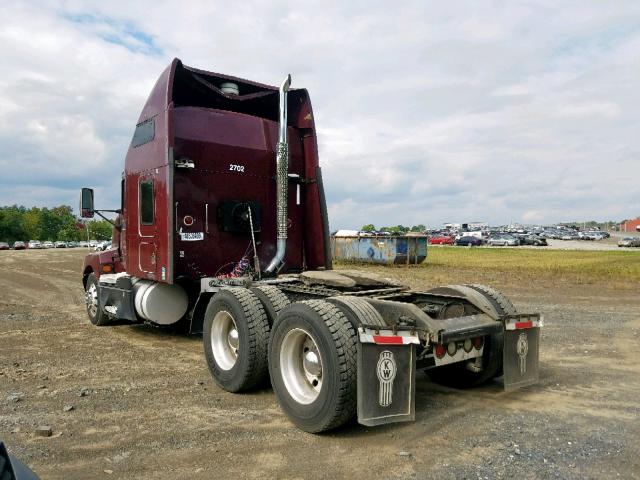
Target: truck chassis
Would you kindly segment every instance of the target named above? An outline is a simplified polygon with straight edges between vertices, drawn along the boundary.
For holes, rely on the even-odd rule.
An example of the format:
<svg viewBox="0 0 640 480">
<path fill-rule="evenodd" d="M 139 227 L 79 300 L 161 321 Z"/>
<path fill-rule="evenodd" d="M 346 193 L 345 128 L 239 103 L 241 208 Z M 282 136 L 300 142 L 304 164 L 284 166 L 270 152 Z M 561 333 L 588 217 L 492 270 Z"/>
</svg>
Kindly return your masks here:
<svg viewBox="0 0 640 480">
<path fill-rule="evenodd" d="M 294 424 L 303 430 L 314 433 L 336 428 L 356 416 L 359 423 L 369 426 L 414 420 L 416 369 L 424 369 L 433 381 L 456 388 L 466 388 L 480 385 L 501 376 L 506 390 L 537 383 L 539 332 L 543 322 L 539 314 L 519 314 L 511 302 L 498 291 L 483 285 L 451 285 L 426 291 L 416 291 L 377 276 L 356 271 L 316 271 L 263 280 L 202 278 L 200 296 L 187 316 L 191 333 L 202 334 L 207 367 L 216 383 L 229 392 L 244 392 L 271 383 L 281 408 Z M 135 313 L 130 276 L 122 274 L 101 275 L 97 297 L 86 294 L 89 312 L 99 309 L 109 318 L 140 320 Z"/>
</svg>

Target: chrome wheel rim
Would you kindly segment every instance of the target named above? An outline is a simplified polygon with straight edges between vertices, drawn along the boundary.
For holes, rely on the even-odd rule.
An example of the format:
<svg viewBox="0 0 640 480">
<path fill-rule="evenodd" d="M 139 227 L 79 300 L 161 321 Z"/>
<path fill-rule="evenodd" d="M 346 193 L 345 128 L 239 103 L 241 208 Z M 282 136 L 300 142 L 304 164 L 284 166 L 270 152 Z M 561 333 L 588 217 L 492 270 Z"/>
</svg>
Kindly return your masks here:
<svg viewBox="0 0 640 480">
<path fill-rule="evenodd" d="M 91 317 L 95 317 L 97 315 L 98 305 L 98 297 L 96 284 L 92 283 L 85 293 L 85 300 L 88 312 Z"/>
<path fill-rule="evenodd" d="M 228 311 L 219 311 L 214 317 L 211 330 L 211 347 L 213 355 L 217 365 L 223 370 L 229 370 L 233 368 L 237 360 L 239 348 L 239 337 L 237 327 L 233 317 Z"/>
<path fill-rule="evenodd" d="M 323 370 L 322 359 L 319 350 L 312 336 L 306 331 L 302 329 L 293 329 L 284 336 L 280 351 L 280 369 L 285 386 L 288 392 L 295 401 L 301 404 L 310 404 L 318 398 L 322 387 Z"/>
</svg>

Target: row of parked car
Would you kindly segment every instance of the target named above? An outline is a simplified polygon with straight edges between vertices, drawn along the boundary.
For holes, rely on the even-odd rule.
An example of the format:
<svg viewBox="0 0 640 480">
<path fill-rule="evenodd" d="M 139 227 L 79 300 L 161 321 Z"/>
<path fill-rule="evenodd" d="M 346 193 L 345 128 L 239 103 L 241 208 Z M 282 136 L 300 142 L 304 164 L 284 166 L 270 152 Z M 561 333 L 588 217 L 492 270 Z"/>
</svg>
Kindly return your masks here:
<svg viewBox="0 0 640 480">
<path fill-rule="evenodd" d="M 599 231 L 578 231 L 570 229 L 565 229 L 561 230 L 555 229 L 546 229 L 538 233 L 539 235 L 548 238 L 564 240 L 578 240 L 599 241 L 610 237 L 609 232 Z"/>
<path fill-rule="evenodd" d="M 512 234 L 504 232 L 496 232 L 492 233 L 480 232 L 464 232 L 457 235 L 453 235 L 448 232 L 443 232 L 429 236 L 429 244 L 468 246 L 479 246 L 483 245 L 496 246 L 518 246 L 522 245 L 543 246 L 547 246 L 547 242 L 546 238 L 535 234 L 523 233 Z"/>
<path fill-rule="evenodd" d="M 72 241 L 68 242 L 62 241 L 55 241 L 57 242 L 47 241 L 41 242 L 37 240 L 32 240 L 28 242 L 20 241 L 15 241 L 12 246 L 7 242 L 0 242 L 0 250 L 8 250 L 12 249 L 16 250 L 35 249 L 67 248 L 77 248 L 81 247 L 85 248 L 89 247 L 95 250 L 106 250 L 111 245 L 111 241 L 100 241 L 102 242 L 92 241 L 89 242 L 85 241 L 78 242 Z"/>
</svg>

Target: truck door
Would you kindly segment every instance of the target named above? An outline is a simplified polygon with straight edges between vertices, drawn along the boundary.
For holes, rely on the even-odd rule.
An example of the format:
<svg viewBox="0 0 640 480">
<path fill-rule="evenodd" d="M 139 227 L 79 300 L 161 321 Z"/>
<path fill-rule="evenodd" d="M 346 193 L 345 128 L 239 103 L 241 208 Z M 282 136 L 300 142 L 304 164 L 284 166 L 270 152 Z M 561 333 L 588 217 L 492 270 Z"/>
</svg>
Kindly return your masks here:
<svg viewBox="0 0 640 480">
<path fill-rule="evenodd" d="M 138 233 L 139 237 L 138 252 L 138 267 L 142 272 L 155 275 L 156 267 L 157 224 L 156 214 L 157 210 L 156 201 L 156 186 L 152 175 L 141 175 L 138 180 Z"/>
</svg>

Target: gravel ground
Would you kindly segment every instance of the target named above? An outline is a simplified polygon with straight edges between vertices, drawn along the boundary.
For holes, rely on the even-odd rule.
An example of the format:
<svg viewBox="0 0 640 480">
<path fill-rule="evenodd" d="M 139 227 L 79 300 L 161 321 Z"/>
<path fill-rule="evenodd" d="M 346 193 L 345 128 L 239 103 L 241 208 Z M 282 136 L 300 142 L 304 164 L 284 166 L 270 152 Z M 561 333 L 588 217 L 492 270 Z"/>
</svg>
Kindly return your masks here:
<svg viewBox="0 0 640 480">
<path fill-rule="evenodd" d="M 269 389 L 242 395 L 227 394 L 214 385 L 205 367 L 200 339 L 159 330 L 144 325 L 90 326 L 84 311 L 80 278 L 82 251 L 0 252 L 0 414 L 0 439 L 44 479 L 117 478 L 308 478 L 472 478 L 640 478 L 640 450 L 639 393 L 640 287 L 619 291 L 604 286 L 543 282 L 532 286 L 513 278 L 492 285 L 505 291 L 521 311 L 541 311 L 546 319 L 541 348 L 541 380 L 538 385 L 506 394 L 497 383 L 464 392 L 432 384 L 422 372 L 418 376 L 416 403 L 417 422 L 373 428 L 353 424 L 326 435 L 309 435 L 294 428 L 283 415 Z M 51 437 L 37 436 L 36 429 L 42 425 L 51 426 Z M 402 280 L 402 268 L 391 273 Z"/>
</svg>

